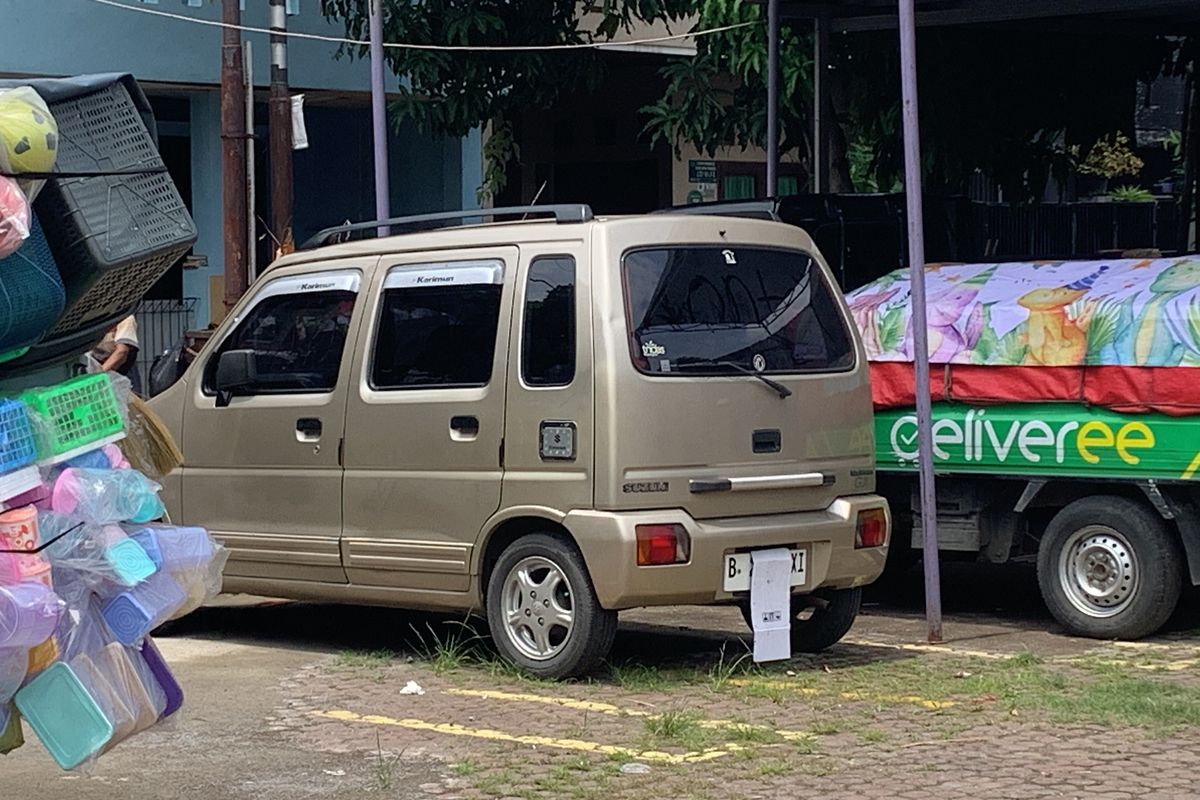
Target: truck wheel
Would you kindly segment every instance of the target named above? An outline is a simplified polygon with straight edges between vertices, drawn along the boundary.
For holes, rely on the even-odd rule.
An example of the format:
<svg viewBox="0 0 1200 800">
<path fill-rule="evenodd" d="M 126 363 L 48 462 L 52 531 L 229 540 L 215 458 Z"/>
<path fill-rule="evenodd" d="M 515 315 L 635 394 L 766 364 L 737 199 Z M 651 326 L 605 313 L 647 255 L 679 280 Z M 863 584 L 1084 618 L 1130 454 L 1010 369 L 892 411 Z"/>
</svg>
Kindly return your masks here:
<svg viewBox="0 0 1200 800">
<path fill-rule="evenodd" d="M 486 612 L 492 637 L 501 655 L 537 677 L 562 678 L 582 675 L 592 670 L 609 652 L 616 634 L 617 613 L 600 607 L 581 555 L 573 545 L 547 534 L 533 534 L 520 538 L 504 550 L 491 573 L 487 589 Z"/>
<path fill-rule="evenodd" d="M 1049 523 L 1039 546 L 1037 572 L 1041 594 L 1052 615 L 1072 633 L 1095 638 L 1135 639 L 1155 632 L 1171 617 L 1182 591 L 1183 578 L 1181 558 L 1175 539 L 1160 516 L 1141 504 L 1122 497 L 1104 496 L 1080 499 L 1062 508 Z"/>
<path fill-rule="evenodd" d="M 808 596 L 795 594 L 792 598 L 792 609 L 791 640 L 793 652 L 812 653 L 821 651 L 840 641 L 851 628 L 860 609 L 862 597 L 862 587 L 849 589 L 835 590 L 819 590 Z M 749 604 L 748 599 L 738 606 L 747 625 L 753 630 Z M 806 619 L 800 617 L 810 611 Z"/>
</svg>

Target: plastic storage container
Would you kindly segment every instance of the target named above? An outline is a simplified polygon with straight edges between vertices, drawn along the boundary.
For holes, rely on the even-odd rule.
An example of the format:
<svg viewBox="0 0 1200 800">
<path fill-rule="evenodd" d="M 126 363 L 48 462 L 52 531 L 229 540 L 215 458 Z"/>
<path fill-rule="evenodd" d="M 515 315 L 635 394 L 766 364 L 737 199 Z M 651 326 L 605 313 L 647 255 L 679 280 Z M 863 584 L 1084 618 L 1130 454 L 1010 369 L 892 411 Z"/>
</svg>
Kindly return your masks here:
<svg viewBox="0 0 1200 800">
<path fill-rule="evenodd" d="M 5 362 L 24 354 L 29 347 L 40 340 L 61 317 L 65 304 L 64 289 L 57 266 L 38 218 L 34 215 L 29 237 L 16 252 L 0 261 L 0 362 Z"/>
<path fill-rule="evenodd" d="M 52 635 L 58 622 L 62 606 L 61 600 L 43 584 L 34 582 L 23 582 L 12 586 L 0 586 L 0 647 L 28 649 L 45 641 Z"/>
<path fill-rule="evenodd" d="M 17 708 L 62 769 L 73 769 L 95 755 L 113 736 L 113 726 L 73 670 L 63 662 L 54 664 L 17 693 Z"/>
<path fill-rule="evenodd" d="M 26 406 L 21 402 L 10 399 L 0 399 L 0 474 L 7 473 L 32 464 L 36 459 L 36 449 L 33 429 Z M 4 261 L 0 261 L 0 275 L 2 275 Z"/>
<path fill-rule="evenodd" d="M 159 572 L 129 591 L 122 592 L 111 599 L 102 609 L 103 619 L 116 640 L 128 646 L 135 646 L 155 628 L 171 617 L 187 600 L 187 594 L 169 574 Z"/>
<path fill-rule="evenodd" d="M 38 437 L 39 457 L 43 460 L 68 460 L 122 434 L 124 425 L 117 399 L 110 378 L 104 374 L 82 376 L 48 388 L 31 390 L 20 398 L 40 420 L 36 420 Z"/>
<path fill-rule="evenodd" d="M 85 326 L 90 321 L 131 312 L 145 292 L 190 249 L 196 238 L 196 228 L 157 150 L 156 143 L 125 83 L 115 82 L 96 91 L 49 103 L 60 130 L 56 172 L 131 171 L 127 174 L 87 177 L 48 179 L 35 203 L 66 287 L 67 307 L 50 334 L 55 337 Z"/>
</svg>

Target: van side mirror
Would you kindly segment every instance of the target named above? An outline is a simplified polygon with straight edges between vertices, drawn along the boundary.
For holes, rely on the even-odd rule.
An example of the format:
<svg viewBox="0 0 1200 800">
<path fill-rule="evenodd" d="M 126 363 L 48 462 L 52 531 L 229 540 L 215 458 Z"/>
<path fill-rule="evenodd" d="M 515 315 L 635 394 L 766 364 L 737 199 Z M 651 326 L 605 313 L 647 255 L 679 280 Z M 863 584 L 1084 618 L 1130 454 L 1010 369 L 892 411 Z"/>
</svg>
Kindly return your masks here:
<svg viewBox="0 0 1200 800">
<path fill-rule="evenodd" d="M 221 354 L 218 361 L 216 377 L 217 407 L 227 407 L 234 396 L 245 393 L 248 388 L 254 386 L 258 381 L 257 373 L 256 356 L 254 350 L 230 350 Z"/>
</svg>

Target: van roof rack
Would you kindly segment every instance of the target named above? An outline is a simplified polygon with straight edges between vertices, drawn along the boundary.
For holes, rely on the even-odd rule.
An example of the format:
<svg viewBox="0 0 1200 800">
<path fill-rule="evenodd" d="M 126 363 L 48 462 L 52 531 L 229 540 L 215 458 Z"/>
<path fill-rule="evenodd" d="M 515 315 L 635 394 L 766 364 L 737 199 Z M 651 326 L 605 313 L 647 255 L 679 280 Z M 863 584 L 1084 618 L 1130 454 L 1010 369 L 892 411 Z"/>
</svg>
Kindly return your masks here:
<svg viewBox="0 0 1200 800">
<path fill-rule="evenodd" d="M 745 217 L 780 221 L 778 211 L 779 203 L 777 198 L 765 198 L 767 199 L 745 200 L 713 201 L 702 203 L 674 206 L 654 211 L 653 214 L 682 214 Z"/>
<path fill-rule="evenodd" d="M 321 230 L 302 244 L 299 250 L 309 250 L 349 240 L 354 233 L 382 228 L 401 228 L 419 226 L 420 230 L 431 230 L 450 227 L 455 223 L 469 219 L 516 215 L 553 216 L 557 223 L 577 223 L 591 221 L 595 215 L 587 204 L 557 204 L 559 205 L 519 206 L 440 212 L 361 222 L 331 227 Z"/>
</svg>

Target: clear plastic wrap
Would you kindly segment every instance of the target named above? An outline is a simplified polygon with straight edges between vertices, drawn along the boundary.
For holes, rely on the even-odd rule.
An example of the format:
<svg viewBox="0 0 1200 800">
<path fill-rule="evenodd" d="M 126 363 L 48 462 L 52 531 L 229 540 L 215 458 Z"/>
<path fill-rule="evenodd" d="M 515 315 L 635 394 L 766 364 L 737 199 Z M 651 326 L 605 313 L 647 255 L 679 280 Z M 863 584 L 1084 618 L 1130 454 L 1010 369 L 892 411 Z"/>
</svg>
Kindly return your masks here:
<svg viewBox="0 0 1200 800">
<path fill-rule="evenodd" d="M 100 524 L 123 522 L 148 522 L 165 516 L 165 509 L 158 495 L 161 487 L 135 470 L 117 469 L 88 469 L 66 468 L 59 474 L 52 489 L 51 506 L 56 513 L 87 519 Z"/>
<path fill-rule="evenodd" d="M 20 176 L 26 173 L 48 173 L 54 169 L 58 147 L 58 127 L 45 101 L 31 87 L 24 86 L 0 91 L 0 172 L 15 177 L 31 204 L 45 182 L 44 178 Z"/>
<path fill-rule="evenodd" d="M 15 180 L 0 175 L 0 259 L 4 259 L 16 252 L 30 235 L 32 218 L 30 205 L 22 190 Z"/>
<path fill-rule="evenodd" d="M 0 708 L 5 707 L 11 700 L 24 681 L 27 672 L 28 658 L 28 649 L 16 647 L 8 648 L 0 648 Z M 0 726 L 1 731 L 4 726 Z"/>
</svg>

